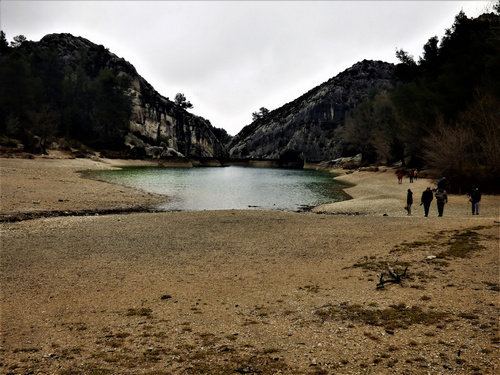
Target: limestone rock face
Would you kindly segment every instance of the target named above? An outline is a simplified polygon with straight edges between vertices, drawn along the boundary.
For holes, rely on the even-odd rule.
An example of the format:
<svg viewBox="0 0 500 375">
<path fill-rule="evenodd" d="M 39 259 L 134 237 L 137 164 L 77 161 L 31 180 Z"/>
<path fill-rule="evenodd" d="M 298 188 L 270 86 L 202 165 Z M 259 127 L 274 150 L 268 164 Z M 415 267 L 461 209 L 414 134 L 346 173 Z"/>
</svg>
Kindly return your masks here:
<svg viewBox="0 0 500 375">
<path fill-rule="evenodd" d="M 130 78 L 131 86 L 128 91 L 133 103 L 129 127 L 130 132 L 134 137 L 127 136 L 124 142 L 132 148 L 141 147 L 142 150 L 155 150 L 154 155 L 171 155 L 182 156 L 186 158 L 224 158 L 228 155 L 225 147 L 214 134 L 213 127 L 208 120 L 190 113 L 156 91 L 136 70 L 130 63 L 110 52 L 101 45 L 97 45 L 81 37 L 76 37 L 70 34 L 51 34 L 46 36 L 38 43 L 37 48 L 56 49 L 60 59 L 65 66 L 83 66 L 90 78 L 97 76 L 100 69 L 113 69 Z M 158 153 L 158 148 L 164 149 Z"/>
<path fill-rule="evenodd" d="M 352 114 L 357 105 L 369 97 L 370 92 L 376 89 L 382 91 L 391 89 L 394 85 L 392 77 L 393 64 L 379 61 L 369 61 L 365 60 L 354 65 L 350 68 L 291 102 L 271 112 L 267 115 L 242 129 L 240 133 L 234 137 L 229 146 L 230 157 L 244 159 L 259 158 L 285 160 L 304 159 L 308 161 L 320 161 L 336 159 L 342 154 L 340 140 L 335 138 L 335 129 L 341 124 Z"/>
</svg>

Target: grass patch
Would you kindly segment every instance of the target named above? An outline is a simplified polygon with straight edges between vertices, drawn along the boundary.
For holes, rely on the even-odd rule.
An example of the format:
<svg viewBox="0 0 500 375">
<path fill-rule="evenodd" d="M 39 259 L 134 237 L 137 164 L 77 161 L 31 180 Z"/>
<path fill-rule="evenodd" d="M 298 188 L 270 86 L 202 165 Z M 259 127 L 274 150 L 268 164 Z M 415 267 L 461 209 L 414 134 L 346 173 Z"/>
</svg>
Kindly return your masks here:
<svg viewBox="0 0 500 375">
<path fill-rule="evenodd" d="M 409 346 L 412 347 L 417 347 L 419 346 L 418 342 L 417 342 L 414 340 L 410 340 L 408 343 Z"/>
<path fill-rule="evenodd" d="M 260 322 L 252 319 L 248 319 L 241 325 L 245 326 L 252 325 L 256 325 L 260 324 Z"/>
<path fill-rule="evenodd" d="M 435 250 L 440 249 L 444 246 L 448 248 L 437 255 L 438 258 L 456 257 L 463 258 L 469 258 L 473 253 L 484 249 L 484 247 L 478 243 L 482 236 L 478 232 L 479 230 L 491 228 L 484 226 L 478 226 L 470 228 L 460 231 L 456 230 L 451 232 L 451 237 L 449 237 L 450 231 L 441 231 L 433 235 L 431 240 L 423 241 L 404 242 L 401 244 L 393 246 L 395 247 L 389 253 L 402 252 L 409 252 L 415 250 Z M 433 262 L 445 266 L 449 265 L 447 262 L 440 260 L 436 260 Z"/>
<path fill-rule="evenodd" d="M 364 336 L 374 341 L 380 341 L 380 338 L 372 333 L 370 332 L 364 332 Z"/>
<path fill-rule="evenodd" d="M 24 348 L 17 348 L 13 350 L 13 353 L 36 353 L 40 351 L 38 348 L 32 347 L 28 347 Z"/>
<path fill-rule="evenodd" d="M 465 319 L 474 320 L 480 319 L 479 318 L 479 316 L 475 314 L 471 313 L 464 313 L 466 312 L 458 314 L 460 315 L 458 316 Z"/>
<path fill-rule="evenodd" d="M 88 364 L 78 369 L 77 368 L 73 368 L 61 370 L 59 373 L 61 375 L 104 375 L 113 374 L 113 371 L 103 368 L 101 368 L 91 364 Z"/>
<path fill-rule="evenodd" d="M 122 347 L 124 343 L 122 339 L 112 339 L 114 340 L 109 340 L 105 341 L 105 343 L 106 345 L 111 347 L 112 348 L 118 348 Z"/>
<path fill-rule="evenodd" d="M 429 274 L 423 271 L 419 271 L 415 273 L 415 277 L 416 276 L 420 279 L 433 279 L 437 278 L 437 276 Z"/>
<path fill-rule="evenodd" d="M 338 306 L 330 306 L 327 308 L 316 311 L 316 314 L 324 320 L 345 320 L 362 323 L 375 326 L 382 326 L 388 329 L 400 328 L 405 329 L 414 324 L 431 325 L 441 323 L 443 319 L 449 315 L 444 312 L 428 311 L 424 311 L 418 306 L 408 307 L 403 303 L 396 305 L 392 305 L 388 308 L 384 309 L 368 309 L 358 304 L 342 304 Z"/>
<path fill-rule="evenodd" d="M 199 335 L 202 340 L 203 344 L 203 346 L 214 345 L 218 340 L 219 342 L 219 338 L 216 337 L 215 334 L 207 332 L 206 332 L 199 333 Z"/>
<path fill-rule="evenodd" d="M 425 290 L 425 287 L 421 285 L 417 284 L 414 284 L 410 285 L 410 288 L 420 290 Z"/>
<path fill-rule="evenodd" d="M 149 308 L 138 308 L 140 309 L 133 308 L 129 308 L 127 311 L 126 316 L 138 316 L 151 317 L 152 315 L 152 310 Z"/>
<path fill-rule="evenodd" d="M 500 285 L 498 283 L 490 282 L 482 282 L 489 287 L 489 290 L 497 292 L 500 291 Z"/>
<path fill-rule="evenodd" d="M 437 237 L 436 240 L 422 241 L 416 241 L 409 243 L 404 242 L 404 243 L 397 245 L 396 244 L 392 250 L 390 250 L 390 253 L 399 252 L 410 252 L 408 251 L 424 248 L 430 248 L 435 247 L 436 243 Z"/>
<path fill-rule="evenodd" d="M 228 352 L 229 356 L 221 356 L 219 352 L 210 351 L 203 355 L 197 354 L 190 358 L 190 366 L 185 369 L 185 374 L 212 374 L 223 375 L 246 374 L 263 374 L 290 373 L 290 369 L 282 359 L 276 358 L 269 358 L 266 354 L 257 356 L 251 355 L 244 355 L 232 352 Z M 273 348 L 270 353 L 276 352 Z M 266 353 L 270 350 L 264 350 Z"/>
<path fill-rule="evenodd" d="M 308 292 L 314 293 L 318 293 L 320 289 L 321 288 L 317 285 L 307 285 L 303 287 L 299 287 L 299 290 L 304 290 Z"/>
<path fill-rule="evenodd" d="M 270 347 L 268 348 L 264 348 L 262 352 L 264 353 L 262 354 L 270 354 L 277 353 L 281 351 L 281 349 L 274 347 Z"/>
<path fill-rule="evenodd" d="M 363 268 L 361 269 L 377 272 L 381 272 L 387 269 L 387 261 L 376 261 L 364 259 L 357 263 L 352 266 L 354 268 Z"/>
<path fill-rule="evenodd" d="M 374 257 L 369 257 L 365 256 L 351 267 L 354 268 L 360 268 L 364 270 L 373 271 L 378 273 L 381 272 L 386 272 L 388 269 L 388 260 L 379 260 L 377 261 L 372 258 Z M 407 262 L 398 262 L 390 265 L 393 266 L 403 267 L 402 268 L 411 266 L 411 263 Z"/>
<path fill-rule="evenodd" d="M 391 368 L 395 366 L 398 362 L 398 359 L 393 359 L 389 361 L 388 360 L 387 367 Z"/>
<path fill-rule="evenodd" d="M 460 258 L 470 258 L 474 252 L 476 252 L 485 249 L 485 247 L 479 244 L 480 236 L 478 232 L 471 229 L 467 229 L 462 232 L 455 233 L 450 239 L 448 243 L 450 248 L 437 254 L 438 259 L 439 258 L 455 257 Z"/>
</svg>

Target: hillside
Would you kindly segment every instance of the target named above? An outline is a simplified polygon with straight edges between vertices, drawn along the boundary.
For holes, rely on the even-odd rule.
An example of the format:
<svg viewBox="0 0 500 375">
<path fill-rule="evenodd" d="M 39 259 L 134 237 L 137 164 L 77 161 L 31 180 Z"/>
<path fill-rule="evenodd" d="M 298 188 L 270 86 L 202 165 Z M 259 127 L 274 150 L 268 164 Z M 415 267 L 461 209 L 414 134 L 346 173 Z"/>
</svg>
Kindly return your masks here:
<svg viewBox="0 0 500 375">
<path fill-rule="evenodd" d="M 485 192 L 499 192 L 500 180 L 500 26 L 499 4 L 493 13 L 486 13 L 476 18 L 469 18 L 461 11 L 440 41 L 435 35 L 424 45 L 422 56 L 417 60 L 403 49 L 395 51 L 400 63 L 395 65 L 378 61 L 362 61 L 293 101 L 270 112 L 266 110 L 256 114 L 254 122 L 244 128 L 229 144 L 229 155 L 236 159 L 272 159 L 299 165 L 304 162 L 327 161 L 341 157 L 362 154 L 362 164 L 398 164 L 405 168 L 432 169 L 437 176 L 447 176 L 448 190 L 465 193 L 474 185 L 480 185 Z"/>
<path fill-rule="evenodd" d="M 2 84 L 0 90 L 0 133 L 20 140 L 28 151 L 44 151 L 57 137 L 71 141 L 69 147 L 76 147 L 76 141 L 80 143 L 79 148 L 86 147 L 124 157 L 185 158 L 226 158 L 225 148 L 215 134 L 220 130 L 213 127 L 209 121 L 186 111 L 184 103 L 172 101 L 160 95 L 144 78 L 139 75 L 133 65 L 112 53 L 103 46 L 69 34 L 50 34 L 36 42 L 24 41 L 14 48 L 3 45 L 0 59 Z"/>
<path fill-rule="evenodd" d="M 113 157 L 144 158 L 203 159 L 246 163 L 250 160 L 278 161 L 279 165 L 299 167 L 306 162 L 318 162 L 362 154 L 362 164 L 398 164 L 405 168 L 431 169 L 438 175 L 447 177 L 449 190 L 463 193 L 478 183 L 484 192 L 498 192 L 500 169 L 500 19 L 498 3 L 492 13 L 469 19 L 462 11 L 440 41 L 433 35 L 423 47 L 422 56 L 417 60 L 402 49 L 396 52 L 399 64 L 367 60 L 362 61 L 290 102 L 272 111 L 262 108 L 255 120 L 229 141 L 226 130 L 214 128 L 208 121 L 185 110 L 191 106 L 185 99 L 173 101 L 162 96 L 140 76 L 131 64 L 113 54 L 103 46 L 69 34 L 51 34 L 37 42 L 15 39 L 16 45 L 9 47 L 3 33 L 0 42 L 0 146 L 22 144 L 27 152 L 42 152 L 57 140 L 59 147 L 90 153 L 87 147 Z"/>
<path fill-rule="evenodd" d="M 342 140 L 335 136 L 335 129 L 351 116 L 357 106 L 368 98 L 375 92 L 390 90 L 395 86 L 392 77 L 393 65 L 385 62 L 364 60 L 358 63 L 324 83 L 314 88 L 295 100 L 271 112 L 244 128 L 231 142 L 229 148 L 230 156 L 234 158 L 254 158 L 277 159 L 292 161 L 303 159 L 310 161 L 317 161 L 330 160 L 340 156 L 342 152 L 340 145 Z"/>
</svg>

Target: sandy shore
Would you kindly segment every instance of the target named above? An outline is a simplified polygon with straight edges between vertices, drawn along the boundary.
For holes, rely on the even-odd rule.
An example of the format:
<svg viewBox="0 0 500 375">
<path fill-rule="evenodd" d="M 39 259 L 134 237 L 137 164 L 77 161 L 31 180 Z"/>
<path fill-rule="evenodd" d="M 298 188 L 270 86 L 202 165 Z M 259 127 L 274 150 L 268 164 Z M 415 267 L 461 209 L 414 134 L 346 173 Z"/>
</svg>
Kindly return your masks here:
<svg viewBox="0 0 500 375">
<path fill-rule="evenodd" d="M 499 218 L 500 196 L 484 196 L 480 216 L 471 216 L 466 196 L 450 196 L 444 217 L 438 218 L 434 204 L 429 218 L 423 218 L 423 209 L 416 204 L 411 217 L 403 210 L 407 189 L 411 187 L 417 204 L 422 190 L 433 182 L 420 179 L 411 185 L 406 178 L 400 186 L 391 168 L 380 172 L 358 172 L 337 177 L 355 185 L 346 190 L 354 199 L 322 206 L 309 213 L 262 211 L 220 211 L 120 214 L 48 217 L 1 224 L 1 339 L 0 372 L 8 374 L 272 374 L 277 373 L 292 374 L 494 374 L 499 372 Z M 63 158 L 60 154 L 51 158 L 23 159 L 1 159 L 1 217 L 5 219 L 22 213 L 144 208 L 166 199 L 123 187 L 81 178 L 77 171 L 118 167 L 118 161 Z M 407 274 L 400 284 L 389 283 L 377 290 L 380 274 L 387 273 L 387 263 L 400 274 L 408 266 Z"/>
</svg>

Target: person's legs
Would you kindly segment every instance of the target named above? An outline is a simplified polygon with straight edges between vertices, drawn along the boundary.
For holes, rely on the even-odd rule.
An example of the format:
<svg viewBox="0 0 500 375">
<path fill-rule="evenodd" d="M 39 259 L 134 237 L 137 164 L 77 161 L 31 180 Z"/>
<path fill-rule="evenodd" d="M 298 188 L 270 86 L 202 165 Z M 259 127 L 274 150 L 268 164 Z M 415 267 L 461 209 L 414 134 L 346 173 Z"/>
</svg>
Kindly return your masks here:
<svg viewBox="0 0 500 375">
<path fill-rule="evenodd" d="M 444 204 L 445 203 L 441 203 L 439 201 L 437 204 L 438 211 L 438 215 L 439 217 L 443 216 Z"/>
<path fill-rule="evenodd" d="M 475 209 L 475 214 L 478 215 L 479 215 L 479 202 L 475 202 L 477 203 L 474 203 Z"/>
</svg>

